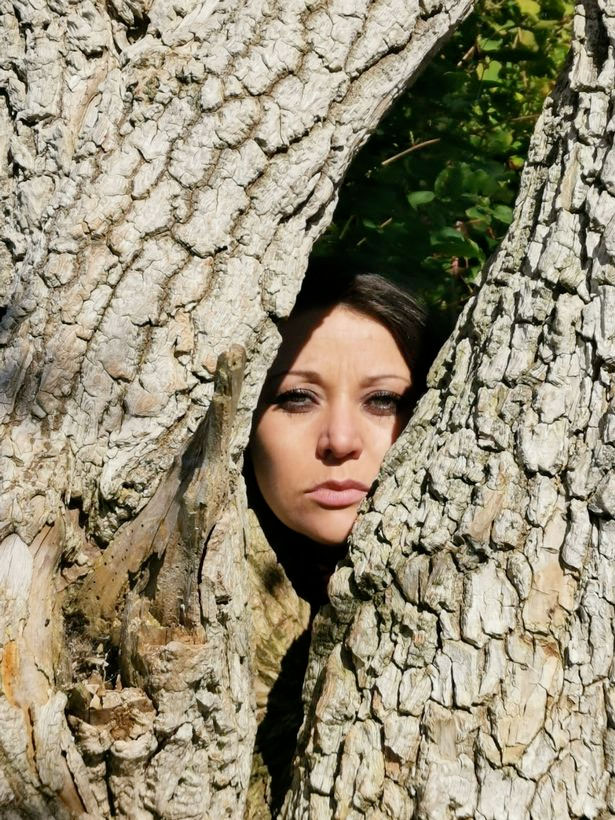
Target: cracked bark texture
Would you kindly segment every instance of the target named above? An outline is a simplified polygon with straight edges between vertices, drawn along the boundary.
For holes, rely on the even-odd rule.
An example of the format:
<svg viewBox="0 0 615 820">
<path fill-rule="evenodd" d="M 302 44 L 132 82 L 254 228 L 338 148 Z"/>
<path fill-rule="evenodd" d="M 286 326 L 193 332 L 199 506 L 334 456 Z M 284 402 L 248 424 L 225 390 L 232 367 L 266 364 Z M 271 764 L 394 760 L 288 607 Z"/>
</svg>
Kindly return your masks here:
<svg viewBox="0 0 615 820">
<path fill-rule="evenodd" d="M 429 386 L 408 428 L 387 457 L 378 486 L 353 532 L 349 557 L 330 581 L 331 604 L 315 627 L 305 695 L 310 706 L 301 737 L 292 792 L 287 795 L 284 817 L 382 818 L 602 818 L 615 817 L 615 376 L 615 4 L 585 0 L 577 5 L 571 61 L 538 121 L 509 233 L 430 373 Z"/>
<path fill-rule="evenodd" d="M 0 0 L 0 196 L 4 218 L 0 231 L 0 363 L 1 396 L 0 494 L 0 804 L 4 817 L 241 818 L 248 788 L 259 698 L 258 668 L 275 671 L 277 660 L 261 661 L 249 604 L 258 600 L 259 573 L 248 570 L 246 510 L 239 470 L 257 394 L 278 342 L 275 320 L 291 309 L 312 243 L 330 219 L 342 173 L 381 115 L 471 6 L 471 0 L 247 0 L 240 2 L 137 0 Z"/>
</svg>

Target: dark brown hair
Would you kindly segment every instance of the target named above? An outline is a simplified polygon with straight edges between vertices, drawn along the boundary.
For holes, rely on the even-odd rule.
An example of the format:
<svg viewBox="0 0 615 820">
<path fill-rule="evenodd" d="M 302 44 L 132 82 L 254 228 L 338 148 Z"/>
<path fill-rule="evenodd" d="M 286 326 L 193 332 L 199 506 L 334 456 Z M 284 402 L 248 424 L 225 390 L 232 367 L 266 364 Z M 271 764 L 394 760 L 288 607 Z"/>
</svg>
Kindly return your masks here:
<svg viewBox="0 0 615 820">
<path fill-rule="evenodd" d="M 346 273 L 341 263 L 319 260 L 311 263 L 291 316 L 307 310 L 332 307 L 336 305 L 343 305 L 378 321 L 388 329 L 395 339 L 412 373 L 414 395 L 423 389 L 427 369 L 430 362 L 428 358 L 430 346 L 427 342 L 427 313 L 425 307 L 411 293 L 383 276 L 373 273 Z"/>
</svg>

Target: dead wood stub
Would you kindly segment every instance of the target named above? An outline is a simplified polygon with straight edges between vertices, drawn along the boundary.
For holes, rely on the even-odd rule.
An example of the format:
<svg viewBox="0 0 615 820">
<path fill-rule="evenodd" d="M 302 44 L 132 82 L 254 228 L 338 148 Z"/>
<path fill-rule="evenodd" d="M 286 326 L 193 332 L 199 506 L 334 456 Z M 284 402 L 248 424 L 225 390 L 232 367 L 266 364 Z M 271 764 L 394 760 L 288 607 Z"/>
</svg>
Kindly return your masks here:
<svg viewBox="0 0 615 820">
<path fill-rule="evenodd" d="M 91 572 L 81 585 L 70 590 L 66 610 L 72 634 L 88 646 L 90 656 L 97 657 L 96 644 L 102 642 L 105 652 L 122 653 L 121 635 L 126 634 L 126 620 L 135 617 L 135 606 L 141 611 L 141 619 L 148 612 L 153 619 L 148 632 L 158 632 L 162 644 L 175 637 L 200 629 L 200 608 L 198 598 L 198 577 L 209 537 L 237 477 L 237 468 L 230 462 L 230 442 L 245 366 L 245 352 L 239 346 L 220 356 L 215 379 L 214 395 L 206 416 L 197 429 L 184 454 L 177 459 L 146 512 L 118 533 L 118 538 L 108 546 Z M 122 611 L 128 595 L 131 600 L 128 614 Z M 110 659 L 106 656 L 98 661 L 108 666 Z M 106 672 L 114 679 L 117 669 Z M 86 668 L 94 661 L 85 659 Z"/>
<path fill-rule="evenodd" d="M 198 586 L 198 571 L 203 559 L 208 539 L 232 488 L 228 482 L 236 481 L 237 475 L 230 476 L 230 447 L 245 365 L 245 350 L 237 345 L 229 353 L 220 355 L 216 371 L 213 397 L 206 418 L 195 434 L 196 466 L 187 484 L 183 484 L 179 494 L 179 509 L 178 530 L 180 538 L 165 548 L 161 568 L 153 581 L 155 586 L 152 613 L 163 624 L 183 624 L 189 627 L 200 623 L 200 608 L 197 594 Z"/>
</svg>

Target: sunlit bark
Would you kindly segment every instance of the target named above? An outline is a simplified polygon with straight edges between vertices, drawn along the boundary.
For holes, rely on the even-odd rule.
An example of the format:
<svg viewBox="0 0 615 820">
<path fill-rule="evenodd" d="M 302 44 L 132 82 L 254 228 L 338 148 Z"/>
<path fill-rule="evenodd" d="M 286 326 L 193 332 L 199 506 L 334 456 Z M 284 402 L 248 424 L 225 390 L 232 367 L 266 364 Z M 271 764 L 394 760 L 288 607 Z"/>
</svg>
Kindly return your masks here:
<svg viewBox="0 0 615 820">
<path fill-rule="evenodd" d="M 612 3 L 584 0 L 576 10 L 572 59 L 537 124 L 510 231 L 430 374 L 430 388 L 388 459 L 377 490 L 354 532 L 349 559 L 331 581 L 332 606 L 315 627 L 308 691 L 309 713 L 301 739 L 293 790 L 287 799 L 285 817 L 506 818 L 615 817 L 614 607 L 615 603 L 615 415 L 615 162 L 613 104 L 615 93 L 615 10 Z"/>
</svg>

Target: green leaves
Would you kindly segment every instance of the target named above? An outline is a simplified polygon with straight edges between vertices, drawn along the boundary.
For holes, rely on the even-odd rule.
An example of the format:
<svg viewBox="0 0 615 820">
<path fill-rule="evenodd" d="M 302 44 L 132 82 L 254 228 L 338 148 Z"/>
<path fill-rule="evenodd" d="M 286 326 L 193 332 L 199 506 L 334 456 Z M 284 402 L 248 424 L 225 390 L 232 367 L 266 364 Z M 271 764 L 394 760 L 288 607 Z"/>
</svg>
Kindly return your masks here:
<svg viewBox="0 0 615 820">
<path fill-rule="evenodd" d="M 411 207 L 415 210 L 422 205 L 432 202 L 436 196 L 433 191 L 423 190 L 425 191 L 415 191 L 408 194 L 407 199 Z"/>
<path fill-rule="evenodd" d="M 481 260 L 485 257 L 478 244 L 462 233 L 462 228 L 460 225 L 459 229 L 444 227 L 430 233 L 430 243 L 436 253 L 444 255 L 448 257 L 457 257 L 472 258 Z"/>
<path fill-rule="evenodd" d="M 523 15 L 532 16 L 537 17 L 540 13 L 541 8 L 539 3 L 534 0 L 515 0 L 517 6 Z"/>
<path fill-rule="evenodd" d="M 403 280 L 427 300 L 444 336 L 471 292 L 485 259 L 496 249 L 512 219 L 512 210 L 531 134 L 545 95 L 552 86 L 568 50 L 573 3 L 560 0 L 479 0 L 474 14 L 454 34 L 444 52 L 436 56 L 421 77 L 378 128 L 350 168 L 333 223 L 319 243 L 315 253 L 341 255 L 350 266 L 373 269 Z"/>
<path fill-rule="evenodd" d="M 501 204 L 499 204 L 494 207 L 492 212 L 495 219 L 499 222 L 507 226 L 512 222 L 513 216 L 513 210 L 508 206 Z"/>
<path fill-rule="evenodd" d="M 504 80 L 500 78 L 500 73 L 502 69 L 502 63 L 494 59 L 492 59 L 482 64 L 477 71 L 479 78 L 484 84 L 501 85 Z"/>
</svg>

